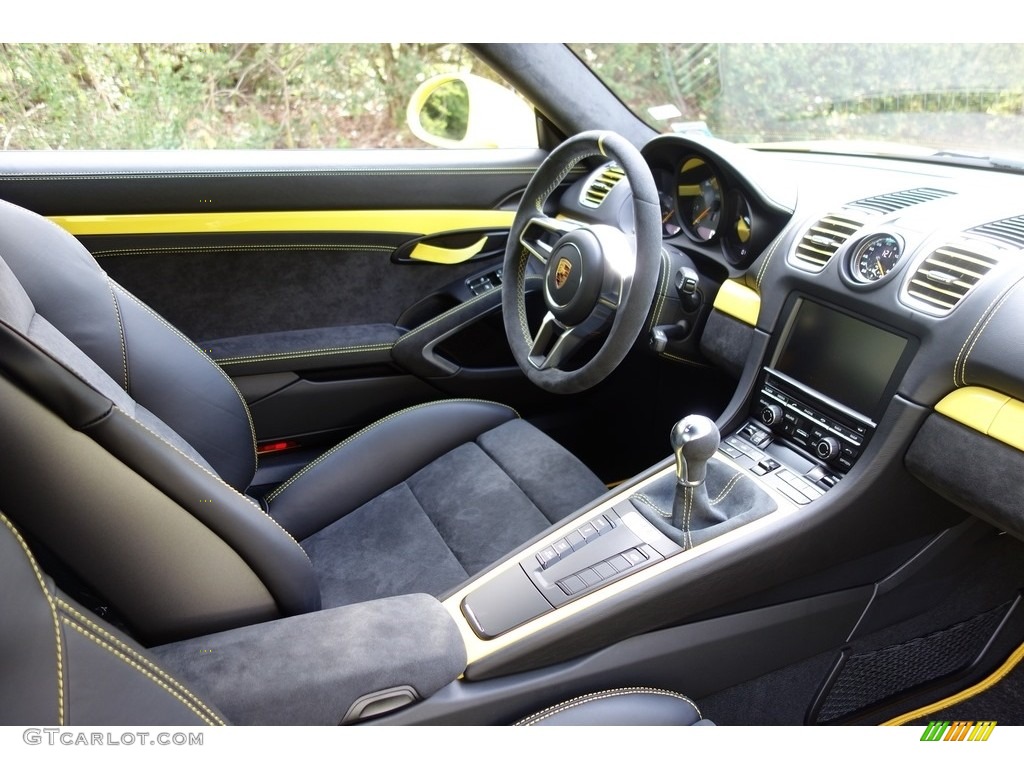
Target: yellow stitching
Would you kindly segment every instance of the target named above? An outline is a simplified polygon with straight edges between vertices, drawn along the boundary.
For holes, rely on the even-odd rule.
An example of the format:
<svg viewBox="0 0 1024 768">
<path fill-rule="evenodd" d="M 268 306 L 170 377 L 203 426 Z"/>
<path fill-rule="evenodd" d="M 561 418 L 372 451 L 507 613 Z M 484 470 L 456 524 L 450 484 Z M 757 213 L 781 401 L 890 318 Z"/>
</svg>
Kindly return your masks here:
<svg viewBox="0 0 1024 768">
<path fill-rule="evenodd" d="M 686 539 L 686 549 L 692 548 L 692 539 L 690 531 L 690 521 L 693 504 L 694 490 L 692 486 L 686 486 L 684 489 L 685 513 L 684 520 L 684 531 Z"/>
<path fill-rule="evenodd" d="M 716 498 L 710 501 L 710 504 L 714 505 L 720 502 L 733 490 L 735 485 L 742 479 L 743 473 L 738 471 L 730 480 Z"/>
<path fill-rule="evenodd" d="M 459 304 L 438 316 L 406 333 L 395 342 L 395 347 L 406 339 L 438 323 L 462 309 L 483 299 L 491 297 L 491 292 L 487 291 L 465 302 Z"/>
<path fill-rule="evenodd" d="M 241 403 L 249 424 L 254 458 L 254 469 L 258 468 L 258 455 L 255 429 L 251 414 L 244 398 L 232 379 L 215 363 L 198 346 L 162 317 L 121 287 L 121 291 L 139 307 L 162 324 L 184 342 L 195 352 L 212 364 L 213 368 L 227 381 L 235 392 Z"/>
<path fill-rule="evenodd" d="M 71 180 L 175 179 L 204 178 L 233 178 L 237 177 L 272 178 L 291 176 L 308 176 L 313 177 L 363 175 L 383 176 L 464 175 L 491 175 L 495 174 L 514 175 L 532 175 L 537 170 L 533 166 L 485 168 L 480 167 L 468 168 L 445 167 L 441 168 L 391 168 L 374 166 L 369 168 L 352 168 L 321 170 L 287 169 L 275 169 L 271 171 L 240 169 L 236 171 L 208 172 L 201 171 L 177 173 L 147 172 L 134 172 L 95 174 L 87 172 L 56 172 L 44 174 L 6 175 L 0 176 L 1 181 L 50 181 L 56 178 Z"/>
<path fill-rule="evenodd" d="M 120 255 L 142 255 L 164 253 L 210 253 L 237 251 L 241 252 L 252 251 L 284 251 L 307 250 L 334 251 L 369 251 L 394 252 L 398 246 L 393 246 L 353 244 L 284 244 L 280 245 L 259 245 L 189 246 L 170 246 L 146 248 L 103 249 L 90 252 L 93 256 L 99 258 Z"/>
<path fill-rule="evenodd" d="M 663 351 L 660 355 L 661 357 L 669 359 L 696 367 L 706 368 L 711 367 L 709 364 L 680 357 Z"/>
<path fill-rule="evenodd" d="M 0 518 L 22 548 L 33 570 L 40 587 L 49 605 L 54 624 L 56 647 L 55 646 L 58 690 L 57 696 L 58 706 L 58 725 L 64 726 L 64 689 L 62 647 L 63 643 L 60 628 L 59 618 L 53 597 L 46 585 L 42 574 L 31 551 L 19 532 L 5 515 L 0 512 Z"/>
<path fill-rule="evenodd" d="M 969 357 L 977 343 L 980 339 L 990 323 L 995 316 L 1008 299 L 1015 289 L 1021 285 L 1022 281 L 1018 281 L 1005 292 L 999 303 L 991 312 L 984 324 L 978 332 L 963 358 L 961 369 L 961 379 L 966 385 L 966 370 Z"/>
<path fill-rule="evenodd" d="M 629 695 L 637 693 L 663 695 L 684 701 L 693 707 L 699 718 L 703 718 L 699 709 L 691 699 L 675 692 L 648 687 L 634 687 L 615 689 L 576 697 L 566 702 L 549 707 L 541 712 L 520 721 L 516 724 L 528 726 L 535 724 L 560 713 L 592 701 L 596 701 L 624 695 Z"/>
<path fill-rule="evenodd" d="M 127 393 L 129 390 L 129 377 L 124 329 L 119 306 L 109 275 L 106 279 L 115 310 L 115 315 L 119 328 L 124 375 L 124 388 Z"/>
<path fill-rule="evenodd" d="M 792 225 L 785 228 L 770 247 L 765 259 L 758 272 L 756 279 L 756 284 L 759 289 L 769 263 L 778 249 Z"/>
<path fill-rule="evenodd" d="M 591 150 L 588 150 L 571 158 L 556 177 L 550 186 L 541 194 L 535 200 L 535 206 L 538 212 L 543 215 L 543 204 L 551 194 L 580 161 L 588 157 L 594 156 L 596 153 Z"/>
<path fill-rule="evenodd" d="M 490 401 L 479 399 L 464 398 L 433 401 L 406 408 L 396 412 L 371 424 L 352 435 L 307 465 L 283 484 L 267 495 L 266 500 L 268 505 L 280 495 L 288 487 L 306 473 L 325 460 L 330 456 L 366 433 L 406 413 L 441 403 L 465 402 L 482 403 L 493 405 L 501 405 Z M 518 412 L 508 406 L 501 406 L 512 411 L 516 418 L 521 418 Z"/>
<path fill-rule="evenodd" d="M 204 467 L 163 437 L 118 407 L 119 412 L 124 414 L 137 425 L 145 430 L 186 459 L 199 469 L 219 483 L 232 493 L 236 495 L 268 519 L 292 541 L 306 557 L 309 561 L 308 555 L 294 537 L 250 498 L 241 493 L 227 483 L 217 475 Z"/>
<path fill-rule="evenodd" d="M 957 356 L 954 362 L 953 379 L 953 387 L 959 386 L 957 379 L 957 370 L 960 364 L 961 358 L 964 354 L 972 338 L 992 308 L 1011 290 L 1007 289 L 1006 293 L 998 294 L 990 303 L 986 309 L 979 317 L 977 321 L 965 339 Z"/>
<path fill-rule="evenodd" d="M 96 624 L 65 601 L 57 597 L 56 602 L 64 612 L 71 614 L 73 618 L 87 627 L 123 653 L 132 657 L 135 662 L 148 668 L 151 673 L 164 679 L 167 685 L 176 687 L 181 695 L 191 698 L 195 705 L 203 709 L 212 718 L 220 720 L 214 711 L 195 694 L 152 661 L 144 657 L 135 649 L 120 640 L 102 627 Z"/>
<path fill-rule="evenodd" d="M 671 518 L 671 513 L 664 510 L 644 493 L 635 493 L 629 498 L 639 500 L 651 507 L 660 515 L 667 518 Z"/>
<path fill-rule="evenodd" d="M 668 284 L 669 258 L 667 252 L 663 249 L 661 253 L 661 257 L 663 268 L 658 288 L 658 300 L 647 331 L 651 331 L 657 324 L 667 296 L 668 291 L 667 282 Z"/>
<path fill-rule="evenodd" d="M 383 343 L 379 344 L 332 348 L 294 352 L 271 353 L 264 355 L 256 355 L 245 357 L 214 358 L 214 362 L 220 365 L 228 365 L 246 363 L 316 357 L 320 356 L 349 354 L 390 350 L 395 345 L 391 343 Z"/>
<path fill-rule="evenodd" d="M 143 668 L 125 655 L 65 616 L 61 618 L 63 623 L 91 641 L 159 686 L 185 706 L 204 722 L 208 725 L 225 725 L 221 718 L 207 716 L 176 691 L 149 671 Z"/>
</svg>

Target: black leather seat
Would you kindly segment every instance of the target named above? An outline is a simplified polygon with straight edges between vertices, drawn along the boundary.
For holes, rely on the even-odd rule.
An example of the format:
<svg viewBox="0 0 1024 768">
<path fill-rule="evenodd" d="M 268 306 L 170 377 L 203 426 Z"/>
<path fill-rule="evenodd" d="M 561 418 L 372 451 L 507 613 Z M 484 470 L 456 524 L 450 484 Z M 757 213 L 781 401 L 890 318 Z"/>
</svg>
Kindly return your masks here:
<svg viewBox="0 0 1024 768">
<path fill-rule="evenodd" d="M 146 642 L 161 642 L 373 598 L 417 592 L 439 595 L 606 490 L 599 480 L 575 458 L 505 406 L 479 401 L 447 401 L 411 408 L 374 424 L 311 463 L 270 495 L 262 507 L 246 494 L 257 465 L 253 427 L 246 404 L 228 376 L 179 331 L 109 278 L 79 242 L 49 221 L 15 206 L 0 202 L 0 406 L 8 449 L 1 467 L 0 506 L 84 594 L 93 593 Z"/>
</svg>

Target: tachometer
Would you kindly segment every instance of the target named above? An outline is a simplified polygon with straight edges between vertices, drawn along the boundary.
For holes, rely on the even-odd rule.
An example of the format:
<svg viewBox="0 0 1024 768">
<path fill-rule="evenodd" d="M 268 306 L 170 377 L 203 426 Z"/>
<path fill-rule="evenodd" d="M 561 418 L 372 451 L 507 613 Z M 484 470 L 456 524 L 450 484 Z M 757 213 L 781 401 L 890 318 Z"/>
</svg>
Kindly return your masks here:
<svg viewBox="0 0 1024 768">
<path fill-rule="evenodd" d="M 871 283 L 878 282 L 895 269 L 902 255 L 902 246 L 900 241 L 894 236 L 890 234 L 878 234 L 865 239 L 854 251 L 849 264 L 852 277 L 860 283 Z"/>
<path fill-rule="evenodd" d="M 678 212 L 685 229 L 693 238 L 700 242 L 708 242 L 717 235 L 722 209 L 722 185 L 710 166 L 703 159 L 692 157 L 682 163 L 679 175 L 678 186 Z"/>
</svg>

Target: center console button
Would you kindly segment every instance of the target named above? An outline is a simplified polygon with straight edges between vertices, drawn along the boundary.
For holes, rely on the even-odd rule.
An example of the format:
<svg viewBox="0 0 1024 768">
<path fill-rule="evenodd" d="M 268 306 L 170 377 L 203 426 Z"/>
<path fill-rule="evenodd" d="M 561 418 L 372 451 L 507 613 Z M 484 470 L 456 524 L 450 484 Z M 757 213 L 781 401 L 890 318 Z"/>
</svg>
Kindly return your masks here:
<svg viewBox="0 0 1024 768">
<path fill-rule="evenodd" d="M 559 557 L 565 556 L 573 551 L 572 547 L 567 540 L 563 538 L 553 543 L 551 546 L 555 551 Z"/>
<path fill-rule="evenodd" d="M 573 531 L 566 536 L 566 539 L 574 551 L 579 549 L 586 543 L 583 537 L 578 531 Z"/>
</svg>

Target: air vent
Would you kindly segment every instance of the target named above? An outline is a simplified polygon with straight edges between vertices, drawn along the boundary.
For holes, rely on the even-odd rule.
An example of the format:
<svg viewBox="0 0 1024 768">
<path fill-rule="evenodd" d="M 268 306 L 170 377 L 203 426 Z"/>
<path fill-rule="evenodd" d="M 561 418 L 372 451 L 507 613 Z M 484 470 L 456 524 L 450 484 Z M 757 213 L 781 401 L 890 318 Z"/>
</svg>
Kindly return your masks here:
<svg viewBox="0 0 1024 768">
<path fill-rule="evenodd" d="M 610 193 L 618 181 L 624 177 L 624 172 L 618 165 L 610 164 L 603 168 L 587 187 L 581 202 L 585 207 L 598 208 Z"/>
<path fill-rule="evenodd" d="M 942 198 L 954 194 L 949 191 L 926 187 L 894 192 L 867 198 L 850 203 L 848 207 L 855 207 L 878 213 L 887 214 L 914 205 Z"/>
<path fill-rule="evenodd" d="M 905 288 L 906 295 L 911 302 L 930 313 L 943 315 L 951 312 L 964 297 L 989 271 L 999 260 L 996 250 L 982 252 L 982 244 L 965 242 L 958 244 L 947 244 L 937 249 L 924 259 L 911 276 Z"/>
<path fill-rule="evenodd" d="M 985 224 L 969 230 L 970 233 L 1018 248 L 1024 248 L 1024 215 Z"/>
<path fill-rule="evenodd" d="M 863 226 L 864 222 L 845 215 L 831 214 L 824 217 L 808 229 L 796 246 L 792 255 L 792 262 L 801 268 L 811 271 L 820 271 L 844 243 L 859 229 Z"/>
</svg>

